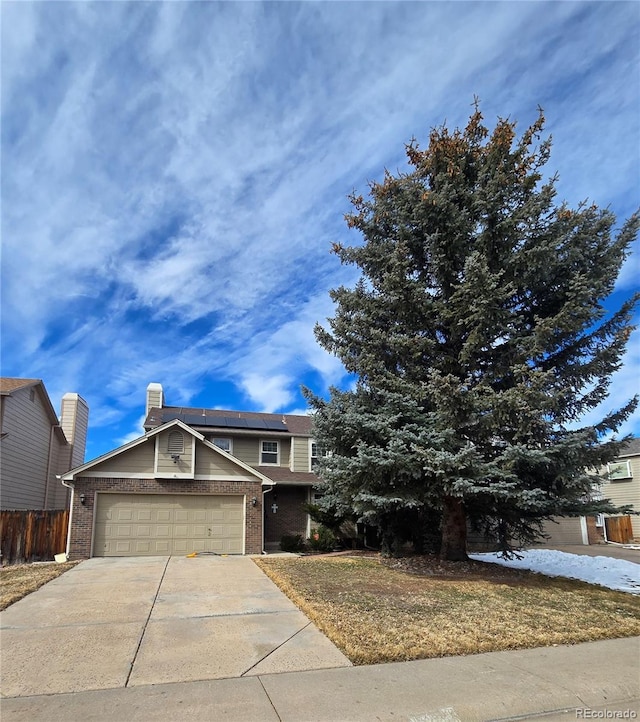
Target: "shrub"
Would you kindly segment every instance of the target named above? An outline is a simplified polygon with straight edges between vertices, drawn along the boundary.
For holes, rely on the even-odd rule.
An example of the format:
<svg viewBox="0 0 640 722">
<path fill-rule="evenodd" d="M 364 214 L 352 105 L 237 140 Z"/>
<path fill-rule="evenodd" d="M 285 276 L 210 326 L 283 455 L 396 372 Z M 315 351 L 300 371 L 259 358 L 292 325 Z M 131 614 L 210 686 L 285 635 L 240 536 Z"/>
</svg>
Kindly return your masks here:
<svg viewBox="0 0 640 722">
<path fill-rule="evenodd" d="M 286 534 L 281 537 L 280 547 L 283 552 L 291 552 L 295 553 L 303 551 L 305 547 L 305 542 L 303 538 L 300 534 Z"/>
<path fill-rule="evenodd" d="M 336 544 L 336 537 L 332 531 L 320 525 L 317 529 L 312 529 L 308 543 L 313 551 L 324 552 L 328 552 L 333 550 Z"/>
</svg>

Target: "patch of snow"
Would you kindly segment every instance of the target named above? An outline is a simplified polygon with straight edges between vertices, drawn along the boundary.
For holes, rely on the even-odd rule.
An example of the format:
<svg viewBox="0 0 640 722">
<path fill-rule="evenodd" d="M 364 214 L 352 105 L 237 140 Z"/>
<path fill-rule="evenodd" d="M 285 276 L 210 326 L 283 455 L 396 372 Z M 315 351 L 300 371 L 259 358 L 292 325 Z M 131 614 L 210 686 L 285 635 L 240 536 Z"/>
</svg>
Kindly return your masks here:
<svg viewBox="0 0 640 722">
<path fill-rule="evenodd" d="M 518 552 L 524 558 L 508 560 L 500 558 L 497 553 L 470 554 L 470 558 L 479 561 L 490 562 L 513 568 L 525 569 L 551 576 L 558 576 L 577 579 L 609 588 L 634 594 L 640 594 L 640 564 L 604 556 L 589 556 L 569 553 L 553 550 L 540 549 Z"/>
</svg>

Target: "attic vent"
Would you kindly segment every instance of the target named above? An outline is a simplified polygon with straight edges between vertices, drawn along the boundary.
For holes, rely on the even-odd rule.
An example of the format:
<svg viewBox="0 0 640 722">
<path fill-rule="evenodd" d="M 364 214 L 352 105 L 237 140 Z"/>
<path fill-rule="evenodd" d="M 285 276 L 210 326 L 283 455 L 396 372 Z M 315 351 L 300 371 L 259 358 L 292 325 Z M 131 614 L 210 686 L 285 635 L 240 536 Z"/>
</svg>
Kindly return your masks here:
<svg viewBox="0 0 640 722">
<path fill-rule="evenodd" d="M 182 432 L 175 430 L 169 433 L 168 440 L 168 444 L 167 449 L 169 454 L 180 454 L 184 453 L 184 437 Z"/>
</svg>

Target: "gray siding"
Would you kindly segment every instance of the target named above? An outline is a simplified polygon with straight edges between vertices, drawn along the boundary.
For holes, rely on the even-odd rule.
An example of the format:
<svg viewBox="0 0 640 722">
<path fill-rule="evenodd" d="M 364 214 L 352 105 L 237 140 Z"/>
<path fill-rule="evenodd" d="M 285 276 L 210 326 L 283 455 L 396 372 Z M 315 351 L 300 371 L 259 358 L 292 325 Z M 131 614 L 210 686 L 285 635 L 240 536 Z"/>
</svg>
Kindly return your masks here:
<svg viewBox="0 0 640 722">
<path fill-rule="evenodd" d="M 63 486 L 60 480 L 56 478 L 52 475 L 49 485 L 46 508 L 51 509 L 63 509 L 68 507 L 70 491 L 67 487 Z M 66 445 L 61 445 L 56 434 L 52 449 L 52 468 L 57 470 L 58 475 L 67 471 L 70 469 L 69 461 L 69 447 Z"/>
<path fill-rule="evenodd" d="M 124 473 L 129 473 L 144 474 L 153 477 L 154 471 L 154 462 L 155 444 L 153 438 L 135 447 L 97 465 L 89 470 L 91 473 L 95 472 L 99 472 L 106 477 L 116 477 Z"/>
<path fill-rule="evenodd" d="M 261 441 L 278 441 L 280 446 L 279 450 L 280 454 L 279 458 L 281 467 L 290 468 L 291 441 L 290 437 L 276 437 L 272 436 L 254 437 L 234 437 L 231 435 L 228 436 L 233 439 L 233 455 L 246 464 L 254 466 L 260 464 L 260 453 Z M 307 471 L 309 467 L 300 470 Z"/>
<path fill-rule="evenodd" d="M 4 397 L 3 433 L 7 435 L 0 441 L 2 458 L 0 505 L 2 509 L 44 509 L 45 491 L 47 476 L 51 490 L 58 482 L 55 477 L 57 459 L 60 443 L 57 437 L 52 432 L 52 423 L 44 404 L 38 387 L 28 387 L 14 391 L 11 396 Z M 31 389 L 35 389 L 34 400 L 29 399 Z M 50 444 L 54 444 L 51 460 L 49 454 Z M 52 504 L 56 499 L 50 499 L 48 508 L 55 508 Z"/>
<path fill-rule="evenodd" d="M 257 465 L 259 456 L 259 442 L 257 438 L 247 437 L 231 437 L 233 440 L 233 455 L 248 465 Z"/>
<path fill-rule="evenodd" d="M 280 466 L 290 468 L 291 441 L 290 437 L 277 439 L 280 443 Z"/>
<path fill-rule="evenodd" d="M 238 476 L 246 476 L 250 473 L 237 466 L 237 464 L 205 446 L 201 443 L 197 443 L 196 454 L 196 466 L 195 470 L 197 475 L 224 475 L 231 478 Z"/>
<path fill-rule="evenodd" d="M 309 459 L 310 451 L 310 439 L 305 437 L 293 437 L 292 442 L 292 463 L 291 470 L 298 472 L 306 472 L 310 471 L 310 463 Z"/>
</svg>

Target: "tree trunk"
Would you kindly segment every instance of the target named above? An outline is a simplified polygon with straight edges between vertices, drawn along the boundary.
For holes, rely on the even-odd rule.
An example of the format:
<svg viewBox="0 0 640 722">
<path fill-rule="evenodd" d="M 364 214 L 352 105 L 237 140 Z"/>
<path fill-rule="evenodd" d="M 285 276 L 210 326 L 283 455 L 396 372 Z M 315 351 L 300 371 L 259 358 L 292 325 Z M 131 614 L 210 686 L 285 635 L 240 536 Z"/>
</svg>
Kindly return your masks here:
<svg viewBox="0 0 640 722">
<path fill-rule="evenodd" d="M 442 544 L 440 552 L 440 559 L 448 561 L 464 561 L 468 560 L 466 548 L 467 529 L 466 518 L 466 514 L 462 500 L 456 497 L 446 496 L 444 500 L 442 524 Z"/>
<path fill-rule="evenodd" d="M 387 558 L 391 558 L 399 556 L 400 544 L 397 534 L 393 525 L 388 525 L 381 529 L 381 555 Z"/>
</svg>

